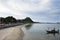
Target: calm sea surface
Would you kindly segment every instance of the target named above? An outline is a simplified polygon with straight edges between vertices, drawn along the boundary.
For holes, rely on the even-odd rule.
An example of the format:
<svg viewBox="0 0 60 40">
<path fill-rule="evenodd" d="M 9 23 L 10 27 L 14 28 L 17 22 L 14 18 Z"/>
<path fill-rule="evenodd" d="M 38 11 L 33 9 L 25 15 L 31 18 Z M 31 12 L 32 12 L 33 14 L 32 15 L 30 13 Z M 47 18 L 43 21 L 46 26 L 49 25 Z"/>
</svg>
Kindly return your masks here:
<svg viewBox="0 0 60 40">
<path fill-rule="evenodd" d="M 58 34 L 47 34 L 46 30 L 53 30 L 51 29 L 56 28 L 57 31 L 59 29 L 60 31 L 60 24 L 30 24 L 28 25 L 27 25 L 21 29 L 23 30 L 25 35 L 24 36 L 23 40 L 60 40 L 60 33 Z"/>
</svg>

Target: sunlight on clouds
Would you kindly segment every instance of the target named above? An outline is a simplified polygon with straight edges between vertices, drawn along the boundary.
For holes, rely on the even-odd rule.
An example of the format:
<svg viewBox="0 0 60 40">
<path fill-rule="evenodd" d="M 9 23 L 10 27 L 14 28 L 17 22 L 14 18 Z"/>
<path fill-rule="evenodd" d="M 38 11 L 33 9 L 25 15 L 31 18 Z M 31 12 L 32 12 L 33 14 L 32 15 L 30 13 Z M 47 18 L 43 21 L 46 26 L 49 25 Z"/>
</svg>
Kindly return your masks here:
<svg viewBox="0 0 60 40">
<path fill-rule="evenodd" d="M 54 7 L 55 2 L 54 5 L 51 1 L 53 0 L 0 0 L 0 12 L 1 15 L 6 14 L 6 16 L 11 14 L 12 15 L 16 17 L 17 18 L 23 18 L 28 16 L 29 17 L 30 17 L 35 20 L 36 18 L 39 19 L 41 20 L 39 21 L 43 20 L 46 20 L 50 18 L 51 20 L 53 18 L 54 21 L 54 18 L 58 16 L 58 11 L 59 13 L 58 8 L 57 10 L 55 5 Z M 52 6 L 52 4 L 53 4 L 53 5 Z M 57 4 L 56 3 L 56 5 L 57 5 Z M 58 4 L 58 6 L 59 6 L 59 5 Z M 36 14 L 37 14 L 37 15 L 36 16 Z M 41 18 L 39 18 L 39 17 L 40 17 Z M 2 14 L 1 13 L 2 13 L 3 13 Z"/>
<path fill-rule="evenodd" d="M 12 14 L 17 15 L 24 17 L 22 16 L 31 16 L 27 13 L 23 13 L 26 11 L 43 11 L 50 8 L 46 7 L 47 5 L 48 2 L 49 4 L 49 0 L 38 0 L 38 1 L 36 0 L 28 0 L 30 1 L 26 0 L 22 1 L 23 0 L 6 0 L 8 1 L 1 4 L 4 6 L 4 7 L 9 9 L 11 11 L 8 11 Z M 37 3 L 38 6 L 35 6 L 35 4 L 39 1 L 39 6 Z M 7 12 L 6 10 L 5 12 Z M 28 3 L 27 4 L 27 2 L 28 2 Z M 32 4 L 31 5 L 31 3 L 32 3 Z"/>
<path fill-rule="evenodd" d="M 22 13 L 21 10 L 20 10 L 21 8 L 19 9 L 20 6 L 19 5 L 15 3 L 13 1 L 11 2 L 11 1 L 8 1 L 7 3 L 4 3 L 2 4 L 3 5 L 2 7 L 5 7 L 3 8 L 4 11 L 1 11 L 1 12 L 4 12 L 5 11 L 5 12 L 7 12 L 8 14 L 10 13 L 15 15 L 24 16 L 25 14 Z M 6 10 L 5 9 L 9 9 L 10 11 Z M 4 8 L 6 8 L 4 9 Z"/>
<path fill-rule="evenodd" d="M 50 0 L 41 0 L 41 4 L 43 5 L 48 3 Z"/>
<path fill-rule="evenodd" d="M 46 6 L 46 4 L 50 1 L 48 0 L 40 0 L 40 2 L 39 6 L 34 6 L 34 4 L 31 4 L 32 2 L 38 1 L 36 0 L 30 0 L 30 1 L 31 3 L 24 3 L 26 2 L 23 1 L 28 1 L 28 0 L 21 1 L 21 3 L 15 2 L 18 0 L 13 1 L 15 0 L 9 0 L 7 4 L 3 4 L 5 5 L 10 9 L 14 11 L 33 11 L 38 10 L 42 11 L 40 10 L 44 11 L 42 10 L 46 9 L 47 4 Z"/>
</svg>

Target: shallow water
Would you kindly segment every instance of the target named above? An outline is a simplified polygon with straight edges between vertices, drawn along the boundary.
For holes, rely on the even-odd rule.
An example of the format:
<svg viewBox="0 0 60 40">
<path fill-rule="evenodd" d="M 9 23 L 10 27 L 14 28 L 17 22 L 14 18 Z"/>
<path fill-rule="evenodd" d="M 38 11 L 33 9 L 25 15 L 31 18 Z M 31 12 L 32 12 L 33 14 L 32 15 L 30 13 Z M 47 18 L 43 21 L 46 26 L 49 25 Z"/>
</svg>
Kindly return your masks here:
<svg viewBox="0 0 60 40">
<path fill-rule="evenodd" d="M 59 29 L 60 31 L 60 24 L 31 24 L 27 25 L 21 29 L 23 30 L 25 34 L 23 40 L 60 40 L 60 33 L 58 34 L 47 34 L 46 30 L 50 30 L 54 28 L 56 28 L 57 31 Z"/>
</svg>

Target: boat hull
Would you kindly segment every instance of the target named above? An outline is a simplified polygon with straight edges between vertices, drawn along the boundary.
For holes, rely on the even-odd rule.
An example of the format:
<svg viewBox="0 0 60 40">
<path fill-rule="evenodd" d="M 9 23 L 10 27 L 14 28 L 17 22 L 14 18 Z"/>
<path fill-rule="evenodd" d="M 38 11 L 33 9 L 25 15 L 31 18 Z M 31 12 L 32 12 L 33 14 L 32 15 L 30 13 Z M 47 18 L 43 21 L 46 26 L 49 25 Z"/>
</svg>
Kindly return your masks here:
<svg viewBox="0 0 60 40">
<path fill-rule="evenodd" d="M 59 31 L 47 31 L 47 33 L 59 33 Z"/>
</svg>

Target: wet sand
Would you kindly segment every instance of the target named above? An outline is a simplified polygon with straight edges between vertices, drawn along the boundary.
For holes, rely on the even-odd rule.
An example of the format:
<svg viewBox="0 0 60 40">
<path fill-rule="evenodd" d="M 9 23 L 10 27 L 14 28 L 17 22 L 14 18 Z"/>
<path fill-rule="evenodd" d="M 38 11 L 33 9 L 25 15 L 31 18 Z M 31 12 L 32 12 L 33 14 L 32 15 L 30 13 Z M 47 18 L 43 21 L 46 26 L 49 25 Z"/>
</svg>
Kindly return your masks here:
<svg viewBox="0 0 60 40">
<path fill-rule="evenodd" d="M 21 28 L 23 25 L 21 26 L 19 26 L 8 28 L 0 30 L 0 40 L 23 40 L 24 33 Z"/>
</svg>

